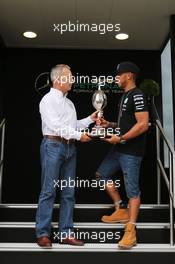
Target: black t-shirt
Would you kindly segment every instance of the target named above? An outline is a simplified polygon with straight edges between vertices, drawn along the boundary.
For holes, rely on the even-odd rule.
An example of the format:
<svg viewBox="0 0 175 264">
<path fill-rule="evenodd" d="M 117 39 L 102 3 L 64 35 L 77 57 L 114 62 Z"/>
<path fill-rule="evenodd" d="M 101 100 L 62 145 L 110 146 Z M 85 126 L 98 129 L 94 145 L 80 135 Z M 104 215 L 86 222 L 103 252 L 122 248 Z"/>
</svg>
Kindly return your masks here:
<svg viewBox="0 0 175 264">
<path fill-rule="evenodd" d="M 147 112 L 148 110 L 147 104 L 145 96 L 142 91 L 137 88 L 136 88 L 124 93 L 119 103 L 118 108 L 118 126 L 120 129 L 120 135 L 123 135 L 129 131 L 137 122 L 135 117 L 135 113 L 138 112 Z M 145 147 L 146 133 L 143 133 L 137 137 L 129 140 L 124 144 L 116 144 L 115 146 L 119 152 L 138 156 L 143 156 L 144 154 Z"/>
</svg>

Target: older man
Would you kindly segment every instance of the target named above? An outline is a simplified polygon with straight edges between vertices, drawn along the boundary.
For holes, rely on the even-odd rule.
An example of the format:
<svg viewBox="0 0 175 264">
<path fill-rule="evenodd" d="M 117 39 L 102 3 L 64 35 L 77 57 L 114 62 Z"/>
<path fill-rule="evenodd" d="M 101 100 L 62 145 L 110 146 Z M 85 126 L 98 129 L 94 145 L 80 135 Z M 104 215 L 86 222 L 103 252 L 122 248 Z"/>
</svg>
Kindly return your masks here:
<svg viewBox="0 0 175 264">
<path fill-rule="evenodd" d="M 42 128 L 43 138 L 40 149 L 41 153 L 41 165 L 42 169 L 41 182 L 41 190 L 36 217 L 36 233 L 38 245 L 42 247 L 53 247 L 50 239 L 52 215 L 56 193 L 55 182 L 61 181 L 63 180 L 67 182 L 66 186 L 61 190 L 60 197 L 59 226 L 59 231 L 61 242 L 65 244 L 78 245 L 85 245 L 82 241 L 75 239 L 73 231 L 73 219 L 74 197 L 74 187 L 69 186 L 69 182 L 75 179 L 76 161 L 76 152 L 75 141 L 87 142 L 91 140 L 86 134 L 81 132 L 81 129 L 84 129 L 97 120 L 97 114 L 96 112 L 84 119 L 78 120 L 74 104 L 66 97 L 67 93 L 71 90 L 72 82 L 70 82 L 72 74 L 68 65 L 60 64 L 52 68 L 50 76 L 52 83 L 52 87 L 48 93 L 43 97 L 40 103 L 40 111 L 42 122 Z"/>
</svg>

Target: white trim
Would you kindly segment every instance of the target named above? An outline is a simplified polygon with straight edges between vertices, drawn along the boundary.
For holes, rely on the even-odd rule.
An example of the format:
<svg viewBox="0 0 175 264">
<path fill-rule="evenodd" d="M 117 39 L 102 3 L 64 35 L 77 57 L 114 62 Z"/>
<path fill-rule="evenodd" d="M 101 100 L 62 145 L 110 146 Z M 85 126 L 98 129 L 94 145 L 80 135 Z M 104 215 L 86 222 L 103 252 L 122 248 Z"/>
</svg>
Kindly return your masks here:
<svg viewBox="0 0 175 264">
<path fill-rule="evenodd" d="M 74 228 L 95 229 L 118 229 L 122 228 L 126 225 L 125 224 L 119 223 L 110 224 L 99 222 L 86 222 L 88 223 L 82 222 L 75 222 L 74 224 Z M 35 228 L 35 222 L 0 222 L 0 228 Z M 156 223 L 137 223 L 137 229 L 169 229 L 170 225 L 169 223 L 160 223 L 154 222 Z M 58 223 L 56 222 L 52 222 L 52 227 L 57 228 L 58 228 Z"/>
<path fill-rule="evenodd" d="M 74 208 L 77 209 L 108 209 L 114 207 L 114 205 L 112 204 L 76 204 Z M 35 209 L 37 208 L 37 204 L 0 204 L 0 208 L 5 208 L 22 209 Z M 141 209 L 167 209 L 169 208 L 169 204 L 160 204 L 162 205 L 154 204 L 142 204 L 140 208 Z M 55 204 L 54 207 L 55 208 L 59 208 L 59 204 Z"/>
<path fill-rule="evenodd" d="M 54 243 L 52 248 L 50 249 L 45 249 L 41 248 L 35 243 L 0 243 L 0 251 L 2 252 L 6 251 L 7 252 L 52 252 L 50 253 L 57 252 L 117 252 L 124 252 L 122 253 L 129 252 L 164 252 L 175 253 L 175 246 L 171 246 L 168 244 L 139 244 L 131 249 L 127 250 L 123 250 L 118 248 L 117 244 L 112 244 L 86 243 L 85 246 L 78 246 L 62 245 L 55 243 Z"/>
</svg>

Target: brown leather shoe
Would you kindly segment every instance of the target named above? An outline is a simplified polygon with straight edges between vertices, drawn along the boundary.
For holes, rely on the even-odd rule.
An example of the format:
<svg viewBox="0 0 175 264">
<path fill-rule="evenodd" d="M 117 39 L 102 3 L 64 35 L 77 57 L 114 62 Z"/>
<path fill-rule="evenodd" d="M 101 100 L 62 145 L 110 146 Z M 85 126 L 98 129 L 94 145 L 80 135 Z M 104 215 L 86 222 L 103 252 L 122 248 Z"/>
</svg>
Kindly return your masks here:
<svg viewBox="0 0 175 264">
<path fill-rule="evenodd" d="M 37 238 L 37 243 L 40 247 L 51 248 L 52 247 L 52 243 L 48 236 L 45 236 Z"/>
<path fill-rule="evenodd" d="M 59 243 L 63 244 L 67 244 L 77 246 L 84 246 L 84 242 L 80 240 L 78 240 L 72 237 L 68 238 L 62 239 L 63 240 Z"/>
</svg>

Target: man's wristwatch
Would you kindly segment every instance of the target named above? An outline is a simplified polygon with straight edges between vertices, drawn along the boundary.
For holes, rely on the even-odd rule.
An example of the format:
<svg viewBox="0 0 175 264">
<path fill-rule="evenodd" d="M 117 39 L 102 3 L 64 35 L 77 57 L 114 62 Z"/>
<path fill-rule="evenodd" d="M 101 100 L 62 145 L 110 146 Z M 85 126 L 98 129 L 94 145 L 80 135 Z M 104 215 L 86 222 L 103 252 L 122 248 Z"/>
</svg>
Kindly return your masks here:
<svg viewBox="0 0 175 264">
<path fill-rule="evenodd" d="M 125 144 L 126 142 L 126 140 L 122 137 L 124 136 L 120 136 L 120 144 Z"/>
</svg>

